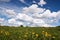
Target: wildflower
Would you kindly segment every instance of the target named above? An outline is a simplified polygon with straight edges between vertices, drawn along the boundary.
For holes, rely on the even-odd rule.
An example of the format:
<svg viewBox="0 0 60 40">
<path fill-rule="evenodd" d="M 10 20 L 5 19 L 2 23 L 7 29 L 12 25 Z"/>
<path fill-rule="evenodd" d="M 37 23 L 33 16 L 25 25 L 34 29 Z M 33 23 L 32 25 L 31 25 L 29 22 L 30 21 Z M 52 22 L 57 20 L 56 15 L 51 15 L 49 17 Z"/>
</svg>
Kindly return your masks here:
<svg viewBox="0 0 60 40">
<path fill-rule="evenodd" d="M 55 36 L 51 37 L 54 38 L 55 38 Z"/>
<path fill-rule="evenodd" d="M 27 37 L 26 33 L 24 36 L 25 37 Z"/>
<path fill-rule="evenodd" d="M 19 38 L 21 38 L 20 35 Z"/>
<path fill-rule="evenodd" d="M 54 37 L 53 35 L 52 40 L 55 40 L 55 36 Z"/>
<path fill-rule="evenodd" d="M 33 36 L 35 33 L 36 32 L 32 32 Z"/>
<path fill-rule="evenodd" d="M 9 32 L 5 32 L 6 35 L 10 35 L 10 33 Z"/>
<path fill-rule="evenodd" d="M 42 34 L 44 34 L 44 31 L 42 31 Z"/>
<path fill-rule="evenodd" d="M 3 31 L 0 32 L 3 33 Z"/>
<path fill-rule="evenodd" d="M 49 36 L 47 32 L 46 31 L 45 35 L 47 38 Z"/>
<path fill-rule="evenodd" d="M 40 35 L 36 34 L 36 38 L 37 37 Z"/>
</svg>

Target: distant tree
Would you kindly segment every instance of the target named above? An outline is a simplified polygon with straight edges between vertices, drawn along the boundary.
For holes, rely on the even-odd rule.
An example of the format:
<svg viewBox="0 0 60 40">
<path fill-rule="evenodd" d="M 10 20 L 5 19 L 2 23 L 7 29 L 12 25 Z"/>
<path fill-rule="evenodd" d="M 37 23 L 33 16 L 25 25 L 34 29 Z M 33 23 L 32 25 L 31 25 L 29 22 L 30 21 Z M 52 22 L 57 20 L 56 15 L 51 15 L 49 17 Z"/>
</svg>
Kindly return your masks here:
<svg viewBox="0 0 60 40">
<path fill-rule="evenodd" d="M 20 27 L 25 27 L 22 25 L 20 25 Z"/>
<path fill-rule="evenodd" d="M 60 26 L 56 26 L 56 27 L 60 27 Z"/>
</svg>

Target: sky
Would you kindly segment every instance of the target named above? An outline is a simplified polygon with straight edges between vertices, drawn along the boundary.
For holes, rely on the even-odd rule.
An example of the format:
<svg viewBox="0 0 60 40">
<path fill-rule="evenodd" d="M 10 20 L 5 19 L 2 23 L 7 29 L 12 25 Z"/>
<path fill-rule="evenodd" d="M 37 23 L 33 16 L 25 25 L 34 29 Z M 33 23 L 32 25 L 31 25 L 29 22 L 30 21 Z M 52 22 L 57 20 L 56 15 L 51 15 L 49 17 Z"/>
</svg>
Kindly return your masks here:
<svg viewBox="0 0 60 40">
<path fill-rule="evenodd" d="M 21 25 L 33 27 L 43 27 L 41 26 L 48 27 L 53 27 L 51 26 L 55 27 L 53 26 L 59 26 L 60 24 L 60 7 L 59 3 L 60 5 L 60 0 L 0 0 L 0 25 L 5 26 L 20 26 Z"/>
</svg>

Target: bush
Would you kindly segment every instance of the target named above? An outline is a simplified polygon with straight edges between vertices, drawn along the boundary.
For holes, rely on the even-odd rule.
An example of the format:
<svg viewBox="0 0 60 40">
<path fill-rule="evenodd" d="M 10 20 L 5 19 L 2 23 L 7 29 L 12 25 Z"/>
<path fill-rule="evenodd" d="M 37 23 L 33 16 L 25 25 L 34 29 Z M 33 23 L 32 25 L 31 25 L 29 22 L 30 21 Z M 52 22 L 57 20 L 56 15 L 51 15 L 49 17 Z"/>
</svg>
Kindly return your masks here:
<svg viewBox="0 0 60 40">
<path fill-rule="evenodd" d="M 22 25 L 20 25 L 20 27 L 25 27 Z"/>
</svg>

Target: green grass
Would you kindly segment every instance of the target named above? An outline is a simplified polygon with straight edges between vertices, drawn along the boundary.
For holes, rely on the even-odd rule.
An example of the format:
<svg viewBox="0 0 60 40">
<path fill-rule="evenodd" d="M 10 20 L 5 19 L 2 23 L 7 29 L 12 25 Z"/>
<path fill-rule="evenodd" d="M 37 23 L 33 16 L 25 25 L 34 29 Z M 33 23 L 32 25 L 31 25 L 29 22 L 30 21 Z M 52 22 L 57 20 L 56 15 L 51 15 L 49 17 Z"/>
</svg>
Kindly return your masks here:
<svg viewBox="0 0 60 40">
<path fill-rule="evenodd" d="M 0 40 L 60 40 L 60 27 L 51 27 L 47 28 L 41 27 L 9 27 L 3 26 L 5 27 L 0 27 Z M 47 38 L 45 35 L 47 31 L 48 34 Z M 44 31 L 44 34 L 41 33 Z M 50 33 L 51 36 L 49 36 Z M 37 33 L 37 37 L 36 35 Z"/>
</svg>

